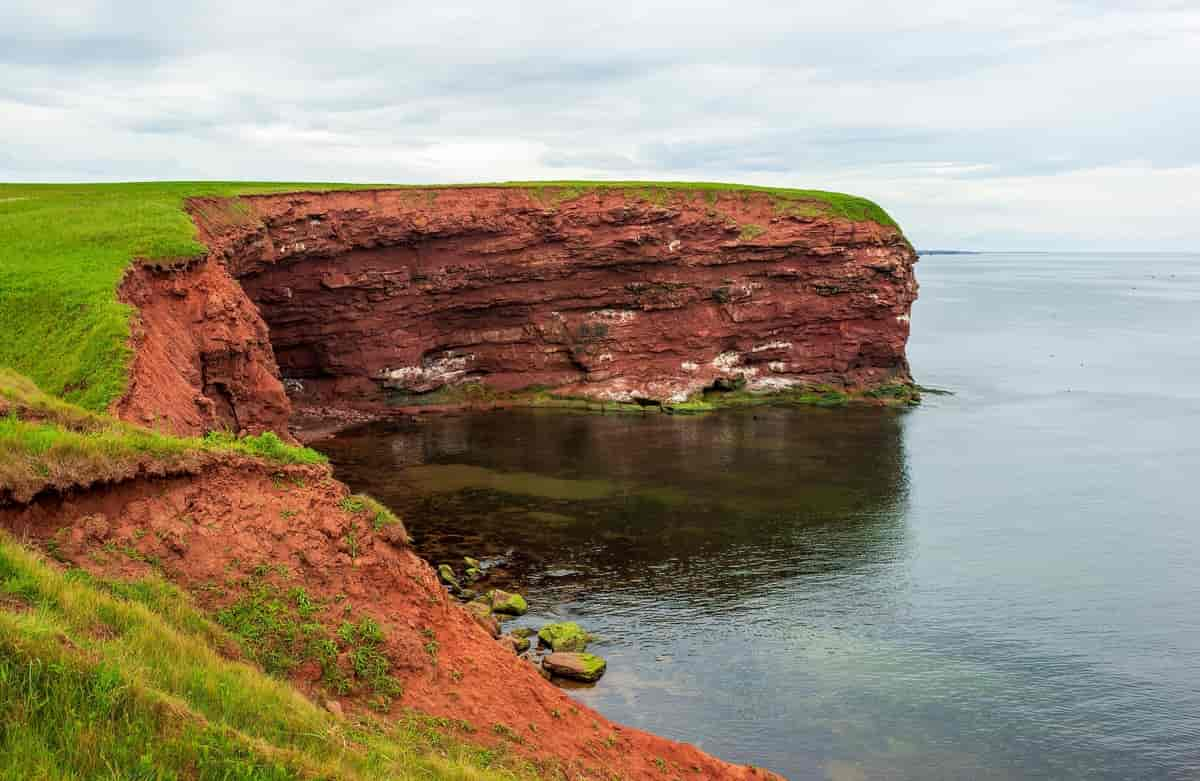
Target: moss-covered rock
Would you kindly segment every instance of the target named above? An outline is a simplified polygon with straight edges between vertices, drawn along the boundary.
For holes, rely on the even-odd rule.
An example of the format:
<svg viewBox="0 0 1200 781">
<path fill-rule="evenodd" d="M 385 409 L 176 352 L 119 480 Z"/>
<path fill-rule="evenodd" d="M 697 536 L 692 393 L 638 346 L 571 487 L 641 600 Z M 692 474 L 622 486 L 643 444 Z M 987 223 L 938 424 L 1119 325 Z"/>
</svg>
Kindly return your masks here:
<svg viewBox="0 0 1200 781">
<path fill-rule="evenodd" d="M 497 589 L 489 592 L 490 606 L 494 613 L 515 616 L 524 615 L 528 609 L 526 601 L 521 595 L 507 592 Z"/>
<path fill-rule="evenodd" d="M 476 582 L 484 576 L 481 569 L 474 567 L 468 567 L 465 572 L 465 577 L 468 582 Z"/>
<path fill-rule="evenodd" d="M 479 560 L 475 558 L 468 556 L 464 556 L 463 560 L 465 564 L 468 569 L 481 569 L 481 564 Z"/>
<path fill-rule="evenodd" d="M 579 652 L 584 650 L 593 638 L 575 622 L 560 622 L 542 627 L 538 632 L 539 640 L 556 652 Z"/>
<path fill-rule="evenodd" d="M 599 679 L 604 673 L 606 669 L 606 661 L 601 657 L 587 653 L 557 652 L 549 655 L 543 659 L 543 667 L 553 675 L 585 682 L 593 682 Z"/>
<path fill-rule="evenodd" d="M 446 564 L 440 564 L 437 569 L 438 575 L 441 582 L 450 587 L 456 589 L 460 587 L 459 581 L 450 565 Z"/>
<path fill-rule="evenodd" d="M 529 638 L 536 634 L 532 628 L 528 627 L 518 627 L 511 630 L 510 634 L 520 638 Z"/>
</svg>

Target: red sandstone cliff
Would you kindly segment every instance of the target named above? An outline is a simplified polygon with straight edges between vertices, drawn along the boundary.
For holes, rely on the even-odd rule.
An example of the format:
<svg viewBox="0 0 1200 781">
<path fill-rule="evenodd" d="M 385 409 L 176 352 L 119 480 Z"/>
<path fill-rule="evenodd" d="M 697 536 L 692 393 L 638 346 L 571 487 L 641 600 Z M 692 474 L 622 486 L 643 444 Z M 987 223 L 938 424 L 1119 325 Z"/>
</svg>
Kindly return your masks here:
<svg viewBox="0 0 1200 781">
<path fill-rule="evenodd" d="M 292 194 L 191 201 L 191 211 L 211 254 L 189 277 L 130 283 L 126 299 L 139 306 L 146 335 L 140 344 L 133 389 L 120 408 L 125 415 L 169 417 L 182 430 L 202 430 L 216 422 L 242 429 L 280 428 L 286 417 L 273 359 L 292 391 L 305 401 L 370 407 L 398 394 L 421 394 L 452 383 L 479 382 L 504 391 L 540 385 L 561 394 L 609 400 L 678 401 L 721 380 L 745 381 L 750 390 L 769 391 L 816 384 L 858 389 L 910 380 L 905 353 L 910 308 L 916 294 L 913 249 L 896 228 L 869 221 L 858 222 L 779 202 L 768 193 L 665 191 L 653 199 L 618 188 L 583 192 L 475 187 Z M 153 346 L 169 337 L 156 331 L 199 334 L 180 349 Z M 150 388 L 175 387 L 168 402 Z M 249 298 L 231 281 L 217 280 L 225 268 Z M 179 367 L 182 378 L 165 377 Z"/>
</svg>

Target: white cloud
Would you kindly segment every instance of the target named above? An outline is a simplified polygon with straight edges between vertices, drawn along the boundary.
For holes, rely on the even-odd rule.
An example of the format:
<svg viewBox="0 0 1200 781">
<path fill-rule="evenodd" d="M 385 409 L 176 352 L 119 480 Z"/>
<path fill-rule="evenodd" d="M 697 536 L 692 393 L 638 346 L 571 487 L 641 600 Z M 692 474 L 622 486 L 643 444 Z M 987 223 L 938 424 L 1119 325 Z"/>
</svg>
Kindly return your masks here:
<svg viewBox="0 0 1200 781">
<path fill-rule="evenodd" d="M 919 246 L 1192 248 L 1200 238 L 1196 170 L 1200 163 L 1200 11 L 1193 2 L 1038 2 L 938 0 L 916 7 L 877 2 L 802 4 L 665 0 L 653 3 L 543 2 L 369 3 L 340 7 L 304 0 L 245 3 L 37 3 L 9 0 L 0 17 L 0 178 L 64 180 L 183 178 L 381 181 L 446 181 L 585 177 L 729 180 L 846 190 L 875 198 L 896 215 Z"/>
</svg>

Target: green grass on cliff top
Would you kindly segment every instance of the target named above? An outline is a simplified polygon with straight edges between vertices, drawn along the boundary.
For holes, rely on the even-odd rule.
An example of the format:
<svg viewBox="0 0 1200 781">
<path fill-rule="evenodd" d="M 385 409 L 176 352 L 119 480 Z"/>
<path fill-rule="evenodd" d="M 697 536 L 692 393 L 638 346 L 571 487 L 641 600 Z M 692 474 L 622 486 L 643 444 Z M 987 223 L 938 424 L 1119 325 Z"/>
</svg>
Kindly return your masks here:
<svg viewBox="0 0 1200 781">
<path fill-rule="evenodd" d="M 561 182 L 512 182 L 489 185 L 394 185 L 202 182 L 167 182 L 69 185 L 0 183 L 0 367 L 9 367 L 30 378 L 43 390 L 97 412 L 125 393 L 127 378 L 131 308 L 117 301 L 116 290 L 125 271 L 134 258 L 153 260 L 193 257 L 205 252 L 183 207 L 184 198 L 200 196 L 229 196 L 296 191 L 317 191 L 385 188 L 506 187 L 529 190 L 560 203 L 595 189 L 625 190 L 633 197 L 665 202 L 676 191 L 702 192 L 713 199 L 720 193 L 767 193 L 781 212 L 812 215 L 824 212 L 856 221 L 874 221 L 894 227 L 894 221 L 877 205 L 865 199 L 831 192 L 710 183 L 654 182 Z"/>
</svg>

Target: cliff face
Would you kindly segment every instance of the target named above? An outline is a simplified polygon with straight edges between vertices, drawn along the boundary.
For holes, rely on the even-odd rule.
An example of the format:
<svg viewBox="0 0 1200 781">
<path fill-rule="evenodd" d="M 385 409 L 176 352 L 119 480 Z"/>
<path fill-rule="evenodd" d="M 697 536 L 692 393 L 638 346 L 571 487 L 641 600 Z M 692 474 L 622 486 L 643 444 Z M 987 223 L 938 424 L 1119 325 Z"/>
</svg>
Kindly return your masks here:
<svg viewBox="0 0 1200 781">
<path fill-rule="evenodd" d="M 185 267 L 162 273 L 142 266 L 129 272 L 120 289 L 121 300 L 136 307 L 139 315 L 133 330 L 134 362 L 127 391 L 112 410 L 123 419 L 192 436 L 216 429 L 257 433 L 270 429 L 286 435 L 291 406 L 281 383 L 267 328 L 254 305 L 220 263 L 207 258 Z"/>
<path fill-rule="evenodd" d="M 243 214 L 215 202 L 193 204 L 202 235 L 257 304 L 268 325 L 283 377 L 302 381 L 312 393 L 373 400 L 392 392 L 424 393 L 447 384 L 478 381 L 506 391 L 538 384 L 566 394 L 613 400 L 679 400 L 722 379 L 744 379 L 753 391 L 817 383 L 856 388 L 910 379 L 904 353 L 910 307 L 916 293 L 912 249 L 895 228 L 831 217 L 787 214 L 766 193 L 706 195 L 682 191 L 658 203 L 603 189 L 555 204 L 522 190 L 475 188 L 266 196 L 243 199 Z"/>
<path fill-rule="evenodd" d="M 767 192 L 596 189 L 588 191 L 476 187 L 290 194 L 190 201 L 189 208 L 210 255 L 185 270 L 164 275 L 140 269 L 127 279 L 123 295 L 141 314 L 131 391 L 117 408 L 125 418 L 166 420 L 180 432 L 197 433 L 212 427 L 283 432 L 290 409 L 282 387 L 303 403 L 367 407 L 399 402 L 449 386 L 475 381 L 504 392 L 537 386 L 564 395 L 614 401 L 676 402 L 713 385 L 769 392 L 816 384 L 854 390 L 910 381 L 905 351 L 910 307 L 917 293 L 912 248 L 896 227 L 832 215 L 816 204 L 780 200 Z"/>
</svg>

